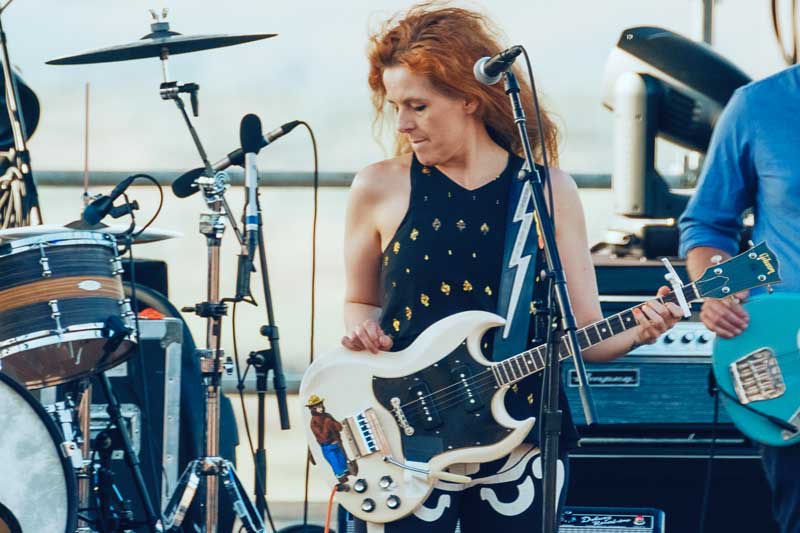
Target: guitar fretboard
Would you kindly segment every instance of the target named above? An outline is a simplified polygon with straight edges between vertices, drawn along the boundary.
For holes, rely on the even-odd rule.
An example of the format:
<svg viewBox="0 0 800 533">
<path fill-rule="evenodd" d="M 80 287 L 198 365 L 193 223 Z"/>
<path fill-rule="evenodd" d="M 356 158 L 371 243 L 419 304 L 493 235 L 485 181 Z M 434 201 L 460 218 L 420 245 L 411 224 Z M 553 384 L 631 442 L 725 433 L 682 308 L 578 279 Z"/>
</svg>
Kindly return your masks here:
<svg viewBox="0 0 800 533">
<path fill-rule="evenodd" d="M 528 351 L 516 355 L 499 362 L 491 367 L 496 381 L 499 386 L 512 384 L 528 376 L 543 370 L 545 366 L 546 345 L 541 345 Z M 586 349 L 638 325 L 633 312 L 642 305 L 634 307 L 582 328 L 575 333 L 581 350 Z M 558 346 L 559 360 L 564 361 L 572 356 L 566 337 L 562 337 Z M 687 303 L 697 299 L 700 295 L 694 283 L 682 287 Z M 673 291 L 663 297 L 653 299 L 663 304 L 668 303 L 677 303 L 678 299 Z"/>
</svg>

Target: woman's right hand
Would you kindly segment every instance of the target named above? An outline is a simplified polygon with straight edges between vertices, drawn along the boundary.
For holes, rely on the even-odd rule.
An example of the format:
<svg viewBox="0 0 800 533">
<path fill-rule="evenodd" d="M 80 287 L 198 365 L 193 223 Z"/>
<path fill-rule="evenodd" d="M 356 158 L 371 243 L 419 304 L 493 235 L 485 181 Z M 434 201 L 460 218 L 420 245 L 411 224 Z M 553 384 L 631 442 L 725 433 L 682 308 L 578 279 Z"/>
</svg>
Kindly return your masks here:
<svg viewBox="0 0 800 533">
<path fill-rule="evenodd" d="M 367 350 L 374 354 L 391 349 L 393 342 L 391 338 L 382 330 L 378 323 L 373 320 L 368 319 L 354 329 L 350 336 L 344 336 L 341 340 L 342 345 L 350 350 L 357 351 Z"/>
</svg>

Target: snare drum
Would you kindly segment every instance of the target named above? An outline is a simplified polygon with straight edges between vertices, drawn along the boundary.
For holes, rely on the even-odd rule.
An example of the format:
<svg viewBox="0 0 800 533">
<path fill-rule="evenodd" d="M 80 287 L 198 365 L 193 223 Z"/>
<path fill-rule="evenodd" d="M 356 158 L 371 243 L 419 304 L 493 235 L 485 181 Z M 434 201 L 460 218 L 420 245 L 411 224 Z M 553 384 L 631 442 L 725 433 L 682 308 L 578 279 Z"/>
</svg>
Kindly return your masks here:
<svg viewBox="0 0 800 533">
<path fill-rule="evenodd" d="M 108 336 L 106 321 L 115 315 L 132 327 L 133 317 L 129 299 L 125 299 L 121 279 L 122 267 L 114 236 L 90 231 L 70 231 L 9 241 L 0 245 L 0 368 L 30 389 L 60 384 L 105 370 L 125 360 L 135 342 L 134 337 L 124 340 L 115 351 L 104 356 L 103 348 Z"/>
<path fill-rule="evenodd" d="M 70 463 L 62 453 L 61 444 L 64 440 L 54 422 L 32 395 L 19 384 L 0 372 L 0 478 L 0 531 L 15 533 L 75 533 L 77 518 L 77 495 L 75 474 Z"/>
</svg>

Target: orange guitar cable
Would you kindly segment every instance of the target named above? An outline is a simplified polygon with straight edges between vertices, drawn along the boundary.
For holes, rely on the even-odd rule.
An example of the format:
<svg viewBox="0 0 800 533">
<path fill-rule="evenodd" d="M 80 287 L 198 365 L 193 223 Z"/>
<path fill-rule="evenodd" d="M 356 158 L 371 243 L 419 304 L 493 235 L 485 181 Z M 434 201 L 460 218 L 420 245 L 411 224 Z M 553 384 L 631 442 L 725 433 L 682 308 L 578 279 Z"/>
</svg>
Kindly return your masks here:
<svg viewBox="0 0 800 533">
<path fill-rule="evenodd" d="M 334 485 L 333 489 L 331 491 L 328 504 L 325 524 L 324 533 L 329 533 L 330 527 L 330 522 L 332 511 L 333 504 L 333 500 L 334 496 L 338 489 L 338 485 Z"/>
</svg>

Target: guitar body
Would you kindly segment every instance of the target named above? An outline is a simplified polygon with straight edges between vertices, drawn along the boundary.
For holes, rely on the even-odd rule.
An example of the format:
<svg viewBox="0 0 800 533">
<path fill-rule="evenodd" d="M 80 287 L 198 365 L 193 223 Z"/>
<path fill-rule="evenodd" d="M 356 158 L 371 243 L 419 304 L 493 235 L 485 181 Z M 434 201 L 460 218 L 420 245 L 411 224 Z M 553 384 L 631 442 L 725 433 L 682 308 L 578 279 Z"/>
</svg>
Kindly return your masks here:
<svg viewBox="0 0 800 533">
<path fill-rule="evenodd" d="M 739 402 L 746 402 L 752 408 L 791 423 L 800 428 L 800 295 L 780 293 L 755 297 L 744 305 L 750 316 L 750 323 L 742 334 L 732 339 L 716 338 L 713 353 L 713 370 L 719 386 L 739 400 L 735 401 L 723 395 L 723 402 L 732 420 L 743 433 L 754 440 L 770 446 L 785 446 L 800 443 L 800 432 L 792 432 L 781 428 L 763 417 L 744 408 Z"/>
<path fill-rule="evenodd" d="M 488 312 L 468 311 L 445 318 L 427 329 L 406 350 L 376 355 L 339 348 L 320 357 L 307 370 L 300 387 L 300 397 L 306 404 L 304 425 L 314 462 L 330 472 L 331 486 L 338 481 L 346 490 L 337 493 L 336 500 L 355 516 L 370 522 L 385 523 L 410 514 L 424 502 L 438 479 L 463 482 L 444 470 L 452 464 L 486 462 L 505 456 L 521 443 L 534 425 L 534 418 L 518 421 L 510 417 L 503 406 L 508 385 L 499 386 L 491 369 L 493 364 L 481 354 L 480 341 L 486 329 L 503 324 L 503 319 Z"/>
</svg>

